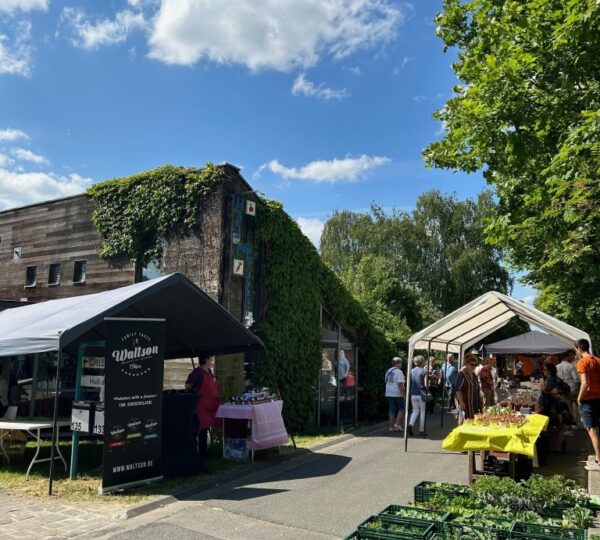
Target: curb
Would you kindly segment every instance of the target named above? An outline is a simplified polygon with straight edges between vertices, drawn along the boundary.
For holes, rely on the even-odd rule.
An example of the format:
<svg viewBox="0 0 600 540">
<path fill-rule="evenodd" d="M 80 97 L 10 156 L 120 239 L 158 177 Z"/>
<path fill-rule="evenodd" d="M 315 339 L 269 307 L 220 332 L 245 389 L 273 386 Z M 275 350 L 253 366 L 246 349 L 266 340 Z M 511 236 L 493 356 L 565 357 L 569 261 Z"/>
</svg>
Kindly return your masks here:
<svg viewBox="0 0 600 540">
<path fill-rule="evenodd" d="M 288 452 L 278 463 L 250 464 L 218 476 L 210 480 L 205 480 L 169 495 L 165 495 L 149 501 L 136 504 L 126 508 L 116 513 L 115 519 L 126 520 L 168 505 L 191 496 L 216 487 L 236 479 L 240 479 L 263 471 L 281 464 L 299 459 L 313 452 L 319 451 L 359 436 L 367 436 L 380 431 L 388 423 L 382 422 L 377 424 L 358 429 L 332 438 L 309 448 L 298 448 Z"/>
</svg>

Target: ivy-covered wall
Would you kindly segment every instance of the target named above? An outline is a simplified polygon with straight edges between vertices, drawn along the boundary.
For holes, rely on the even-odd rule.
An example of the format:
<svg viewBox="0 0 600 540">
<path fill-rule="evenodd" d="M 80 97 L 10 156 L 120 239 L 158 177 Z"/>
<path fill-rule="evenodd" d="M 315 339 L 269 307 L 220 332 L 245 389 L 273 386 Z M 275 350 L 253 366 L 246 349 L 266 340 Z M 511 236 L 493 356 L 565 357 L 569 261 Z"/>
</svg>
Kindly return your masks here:
<svg viewBox="0 0 600 540">
<path fill-rule="evenodd" d="M 364 387 L 362 402 L 364 413 L 371 418 L 379 417 L 383 412 L 385 403 L 383 376 L 394 354 L 390 343 L 371 325 L 368 315 L 345 289 L 337 277 L 321 260 L 317 250 L 277 201 L 269 201 L 257 211 L 257 230 L 259 239 L 264 242 L 266 254 L 263 272 L 266 292 L 264 317 L 254 329 L 263 340 L 282 393 L 290 426 L 294 430 L 301 430 L 314 419 L 317 382 L 321 367 L 321 344 L 320 301 L 343 327 L 363 354 L 359 374 L 359 384 Z M 258 372 L 265 383 L 273 383 L 266 361 Z"/>
<path fill-rule="evenodd" d="M 345 289 L 339 280 L 322 261 L 316 249 L 277 201 L 268 201 L 257 209 L 257 241 L 262 245 L 263 283 L 262 308 L 259 321 L 253 329 L 265 341 L 269 362 L 258 362 L 257 373 L 263 382 L 272 386 L 274 375 L 285 402 L 286 416 L 292 430 L 297 431 L 306 428 L 315 418 L 316 388 L 321 368 L 321 339 L 320 302 L 343 327 L 345 332 L 362 353 L 358 376 L 360 385 L 365 389 L 360 399 L 365 416 L 375 418 L 383 413 L 385 404 L 383 376 L 394 353 L 384 336 L 373 328 L 368 315 Z M 221 168 L 208 163 L 203 169 L 166 166 L 125 178 L 114 179 L 94 185 L 88 192 L 95 207 L 93 221 L 104 242 L 98 253 L 105 259 L 123 255 L 140 265 L 154 259 L 161 259 L 164 240 L 170 241 L 173 237 L 189 235 L 198 225 L 207 200 L 225 181 L 226 176 Z"/>
<path fill-rule="evenodd" d="M 123 255 L 139 264 L 144 264 L 153 259 L 160 259 L 162 255 L 163 240 L 177 233 L 186 234 L 197 224 L 203 201 L 224 181 L 225 175 L 222 169 L 208 162 L 203 169 L 179 167 L 167 165 L 128 177 L 114 179 L 95 184 L 87 191 L 95 207 L 92 218 L 96 228 L 105 241 L 99 251 L 100 256 L 107 259 Z"/>
</svg>

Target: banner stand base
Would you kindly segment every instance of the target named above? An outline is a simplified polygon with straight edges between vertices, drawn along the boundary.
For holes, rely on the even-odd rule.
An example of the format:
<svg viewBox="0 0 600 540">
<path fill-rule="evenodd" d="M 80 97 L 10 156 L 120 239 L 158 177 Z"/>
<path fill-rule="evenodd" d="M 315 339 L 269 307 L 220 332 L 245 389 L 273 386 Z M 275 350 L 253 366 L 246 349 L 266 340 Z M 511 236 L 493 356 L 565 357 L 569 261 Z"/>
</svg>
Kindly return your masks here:
<svg viewBox="0 0 600 540">
<path fill-rule="evenodd" d="M 160 476 L 156 477 L 118 485 L 111 486 L 104 488 L 100 485 L 97 492 L 101 495 L 134 487 L 146 485 L 163 480 L 165 476 Z"/>
</svg>

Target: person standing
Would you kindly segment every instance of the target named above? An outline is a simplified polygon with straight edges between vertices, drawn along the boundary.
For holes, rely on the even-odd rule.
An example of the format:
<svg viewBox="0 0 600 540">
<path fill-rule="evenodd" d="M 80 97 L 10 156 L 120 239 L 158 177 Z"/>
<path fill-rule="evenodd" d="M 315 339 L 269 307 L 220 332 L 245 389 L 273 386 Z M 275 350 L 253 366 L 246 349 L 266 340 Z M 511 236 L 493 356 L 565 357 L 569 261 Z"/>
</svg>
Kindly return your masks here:
<svg viewBox="0 0 600 540">
<path fill-rule="evenodd" d="M 574 420 L 578 425 L 580 422 L 580 418 L 577 403 L 577 398 L 579 391 L 580 382 L 576 367 L 573 362 L 575 358 L 575 350 L 570 350 L 561 356 L 561 360 L 556 367 L 558 377 L 569 386 L 570 391 L 569 395 L 565 397 Z"/>
<path fill-rule="evenodd" d="M 435 404 L 439 395 L 441 376 L 440 372 L 436 365 L 435 360 L 435 356 L 429 356 L 428 369 L 428 373 L 429 389 L 434 399 L 426 403 L 426 412 L 429 414 L 433 414 L 435 409 Z"/>
<path fill-rule="evenodd" d="M 422 391 L 426 389 L 428 385 L 428 371 L 423 367 L 425 360 L 423 356 L 418 355 L 414 359 L 414 366 L 411 372 L 411 396 L 412 412 L 408 426 L 408 431 L 411 436 L 414 435 L 413 428 L 417 419 L 420 418 L 419 431 L 419 435 L 426 436 L 425 429 L 425 413 L 426 403 L 422 397 Z"/>
<path fill-rule="evenodd" d="M 346 358 L 344 349 L 339 351 L 338 372 L 338 378 L 340 385 L 340 393 L 346 394 L 346 378 L 350 370 L 350 361 Z"/>
<path fill-rule="evenodd" d="M 590 354 L 589 340 L 585 339 L 580 339 L 575 343 L 576 351 L 580 358 L 577 364 L 577 369 L 580 379 L 580 387 L 577 401 L 583 424 L 588 433 L 594 449 L 595 457 L 594 462 L 586 464 L 586 469 L 600 471 L 600 442 L 599 438 L 600 418 L 600 359 Z"/>
<path fill-rule="evenodd" d="M 475 374 L 475 370 L 479 363 L 477 356 L 472 353 L 466 353 L 464 360 L 464 365 L 458 374 L 456 393 L 456 397 L 458 405 L 458 423 L 461 424 L 465 418 L 474 418 L 475 414 L 480 412 L 482 408 L 482 402 L 479 381 Z"/>
<path fill-rule="evenodd" d="M 191 372 L 188 377 L 185 384 L 186 390 L 190 390 L 195 392 L 199 395 L 199 399 L 196 405 L 196 416 L 198 420 L 198 426 L 199 432 L 198 436 L 199 450 L 201 456 L 206 457 L 208 444 L 208 432 L 209 428 L 215 427 L 218 423 L 215 416 L 220 403 L 219 398 L 219 385 L 212 371 L 215 358 L 214 356 L 209 356 L 201 359 L 199 363 L 200 365 Z"/>
<path fill-rule="evenodd" d="M 392 366 L 387 371 L 385 375 L 385 395 L 388 401 L 389 409 L 389 431 L 404 431 L 402 425 L 404 422 L 405 400 L 405 377 L 401 370 L 402 364 L 402 359 L 395 356 L 392 360 Z"/>
<path fill-rule="evenodd" d="M 455 393 L 458 374 L 458 370 L 454 364 L 454 355 L 448 352 L 446 361 L 441 368 L 441 374 L 447 397 L 447 406 L 448 410 L 453 410 Z"/>
<path fill-rule="evenodd" d="M 495 391 L 494 378 L 492 370 L 495 364 L 495 360 L 492 356 L 486 359 L 486 360 L 484 365 L 479 372 L 479 380 L 484 399 L 485 407 L 492 406 L 495 404 Z"/>
</svg>

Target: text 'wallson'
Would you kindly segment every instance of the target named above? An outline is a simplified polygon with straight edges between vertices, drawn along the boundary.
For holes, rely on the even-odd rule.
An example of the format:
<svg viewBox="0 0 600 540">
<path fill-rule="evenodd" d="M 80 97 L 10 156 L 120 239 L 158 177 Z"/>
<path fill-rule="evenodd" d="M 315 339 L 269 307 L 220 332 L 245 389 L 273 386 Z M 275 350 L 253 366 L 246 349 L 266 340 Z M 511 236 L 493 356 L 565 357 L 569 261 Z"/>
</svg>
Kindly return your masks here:
<svg viewBox="0 0 600 540">
<path fill-rule="evenodd" d="M 145 348 L 141 347 L 136 347 L 132 350 L 125 349 L 117 350 L 113 351 L 112 355 L 114 359 L 118 362 L 123 362 L 127 360 L 131 360 L 157 354 L 159 350 L 158 346 L 154 346 Z"/>
</svg>

